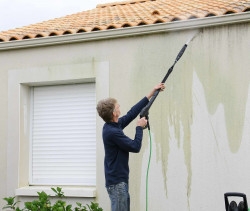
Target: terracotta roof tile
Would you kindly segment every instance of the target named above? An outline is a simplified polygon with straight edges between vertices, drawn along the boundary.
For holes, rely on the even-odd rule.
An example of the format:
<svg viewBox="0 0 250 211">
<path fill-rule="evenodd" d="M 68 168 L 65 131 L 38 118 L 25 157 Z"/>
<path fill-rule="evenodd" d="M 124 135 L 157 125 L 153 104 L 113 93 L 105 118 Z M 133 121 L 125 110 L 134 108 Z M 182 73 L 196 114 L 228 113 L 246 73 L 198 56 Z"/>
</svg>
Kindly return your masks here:
<svg viewBox="0 0 250 211">
<path fill-rule="evenodd" d="M 250 9 L 250 0 L 129 0 L 131 1 L 116 2 L 104 4 L 100 4 L 95 8 L 91 10 L 85 11 L 59 18 L 57 18 L 47 21 L 6 31 L 0 32 L 0 42 L 25 39 L 31 39 L 50 36 L 54 36 L 88 32 L 102 30 L 108 30 L 117 28 L 134 27 L 140 25 L 145 25 L 170 22 L 173 21 L 180 21 L 190 19 L 231 14 L 234 13 L 248 12 Z"/>
</svg>

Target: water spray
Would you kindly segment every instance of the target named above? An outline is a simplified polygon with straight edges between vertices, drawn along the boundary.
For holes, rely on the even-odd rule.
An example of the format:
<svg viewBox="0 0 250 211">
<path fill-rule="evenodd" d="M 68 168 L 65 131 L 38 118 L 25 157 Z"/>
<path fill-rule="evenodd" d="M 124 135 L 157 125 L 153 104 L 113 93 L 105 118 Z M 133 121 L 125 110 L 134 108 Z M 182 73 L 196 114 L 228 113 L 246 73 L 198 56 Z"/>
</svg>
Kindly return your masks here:
<svg viewBox="0 0 250 211">
<path fill-rule="evenodd" d="M 148 103 L 142 110 L 140 113 L 140 118 L 144 117 L 148 120 L 147 122 L 147 126 L 143 129 L 148 128 L 150 140 L 150 152 L 148 164 L 146 180 L 146 211 L 148 211 L 148 176 L 150 164 L 151 158 L 152 144 L 150 128 L 149 119 L 149 110 L 159 93 L 160 91 L 160 89 L 159 89 L 155 91 L 152 97 Z M 190 42 L 201 32 L 199 31 L 198 31 L 187 41 L 178 54 L 174 62 L 174 63 L 169 69 L 167 73 L 163 79 L 161 83 L 165 83 L 169 76 L 173 70 L 174 67 L 179 60 L 181 58 Z"/>
</svg>

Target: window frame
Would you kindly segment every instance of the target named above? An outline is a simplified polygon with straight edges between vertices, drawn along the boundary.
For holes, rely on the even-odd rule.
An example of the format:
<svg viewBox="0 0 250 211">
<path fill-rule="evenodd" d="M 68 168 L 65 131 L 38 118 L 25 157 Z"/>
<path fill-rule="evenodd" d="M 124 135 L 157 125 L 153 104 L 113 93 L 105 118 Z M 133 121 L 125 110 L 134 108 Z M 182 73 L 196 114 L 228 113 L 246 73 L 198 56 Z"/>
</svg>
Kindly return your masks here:
<svg viewBox="0 0 250 211">
<path fill-rule="evenodd" d="M 30 87 L 35 86 L 68 84 L 77 83 L 96 82 L 96 99 L 97 101 L 110 96 L 110 70 L 109 61 L 96 61 L 95 63 L 91 62 L 77 63 L 66 63 L 60 65 L 56 64 L 41 66 L 29 67 L 21 68 L 17 67 L 13 69 L 8 70 L 8 135 L 7 140 L 8 144 L 7 149 L 7 165 L 8 167 L 6 173 L 7 191 L 8 195 L 27 196 L 38 196 L 30 192 L 26 195 L 18 191 L 26 187 L 27 189 L 39 186 L 31 186 L 29 183 L 29 155 L 28 151 L 29 145 L 29 135 L 27 132 L 27 128 L 29 128 L 29 116 L 27 119 L 27 110 L 29 110 Z M 105 180 L 103 176 L 104 169 L 103 164 L 104 151 L 103 146 L 100 141 L 102 140 L 101 133 L 97 133 L 97 159 L 96 163 L 97 167 L 97 176 L 95 189 L 98 187 L 105 187 Z M 104 123 L 98 118 L 96 127 L 96 131 L 101 131 Z M 95 191 L 91 191 L 90 195 L 95 196 Z M 84 191 L 87 186 L 81 186 Z M 89 197 L 88 191 L 86 191 L 86 197 Z M 100 189 L 99 191 L 103 192 L 104 190 Z M 80 196 L 84 197 L 85 193 Z M 65 189 L 68 186 L 64 186 Z M 75 194 L 79 194 L 76 191 Z"/>
</svg>

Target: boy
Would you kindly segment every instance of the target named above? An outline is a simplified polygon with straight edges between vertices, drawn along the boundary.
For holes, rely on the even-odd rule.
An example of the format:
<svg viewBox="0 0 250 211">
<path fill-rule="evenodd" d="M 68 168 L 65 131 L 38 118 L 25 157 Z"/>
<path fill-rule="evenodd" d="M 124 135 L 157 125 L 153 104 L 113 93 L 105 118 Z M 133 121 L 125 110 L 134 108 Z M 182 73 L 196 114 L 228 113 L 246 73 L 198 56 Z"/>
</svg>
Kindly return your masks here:
<svg viewBox="0 0 250 211">
<path fill-rule="evenodd" d="M 105 151 L 105 162 L 104 160 L 105 171 L 106 187 L 111 201 L 111 205 L 112 211 L 130 211 L 130 197 L 128 191 L 129 168 L 128 164 L 129 158 L 129 152 L 133 152 L 138 153 L 141 148 L 141 143 L 143 136 L 143 129 L 147 124 L 147 120 L 143 117 L 137 121 L 136 131 L 134 140 L 131 139 L 124 134 L 123 130 L 131 121 L 135 119 L 144 107 L 145 107 L 156 90 L 161 89 L 162 92 L 165 88 L 164 83 L 159 83 L 161 84 L 156 85 L 152 91 L 145 97 L 135 105 L 131 109 L 125 116 L 119 118 L 120 114 L 120 106 L 115 98 L 109 98 L 105 99 L 98 102 L 97 109 L 99 116 L 106 122 L 103 127 L 103 140 Z"/>
</svg>

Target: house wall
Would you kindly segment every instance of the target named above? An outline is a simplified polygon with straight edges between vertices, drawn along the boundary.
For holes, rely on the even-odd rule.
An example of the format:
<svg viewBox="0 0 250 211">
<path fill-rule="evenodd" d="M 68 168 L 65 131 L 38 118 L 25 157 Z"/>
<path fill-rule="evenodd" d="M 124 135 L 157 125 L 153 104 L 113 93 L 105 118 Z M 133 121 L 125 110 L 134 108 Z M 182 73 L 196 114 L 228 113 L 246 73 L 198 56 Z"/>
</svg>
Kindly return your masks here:
<svg viewBox="0 0 250 211">
<path fill-rule="evenodd" d="M 250 161 L 250 73 L 249 69 L 250 63 L 249 55 L 250 43 L 250 23 L 206 28 L 202 29 L 202 33 L 191 43 L 166 83 L 166 91 L 160 94 L 150 110 L 150 119 L 152 138 L 152 157 L 149 176 L 149 210 L 181 210 L 204 211 L 209 209 L 214 210 L 224 210 L 224 192 L 242 192 L 250 196 L 250 169 L 248 165 Z M 69 71 L 68 74 L 63 74 L 64 79 L 54 75 L 52 80 L 45 77 L 48 83 L 59 83 L 65 80 L 69 83 L 76 71 L 80 71 L 77 79 L 85 78 L 84 71 L 90 71 L 98 87 L 97 92 L 97 100 L 109 95 L 118 99 L 123 114 L 151 90 L 153 86 L 161 81 L 167 70 L 173 63 L 177 54 L 187 40 L 196 31 L 192 30 L 181 31 L 89 42 L 25 49 L 5 51 L 0 52 L 0 97 L 0 141 L 1 145 L 0 150 L 0 198 L 14 194 L 16 188 L 21 187 L 20 178 L 23 171 L 17 168 L 21 159 L 20 154 L 19 143 L 20 135 L 16 134 L 19 130 L 17 125 L 8 125 L 10 118 L 8 111 L 12 106 L 9 101 L 8 87 L 11 82 L 7 75 L 16 71 L 31 71 L 56 69 L 60 76 L 60 66 L 65 70 L 71 66 L 88 64 L 88 68 Z M 148 133 L 145 129 L 142 147 L 140 154 L 130 154 L 130 183 L 131 211 L 145 210 L 146 171 L 149 154 L 149 138 Z M 97 200 L 104 210 L 110 210 L 109 200 L 105 187 L 103 168 L 103 161 L 104 153 L 101 135 L 102 120 L 97 116 Z M 133 139 L 136 121 L 125 129 L 125 133 Z M 8 140 L 9 135 L 14 130 L 14 140 Z M 100 64 L 106 64 L 103 72 Z M 19 199 L 26 200 L 26 196 Z M 82 199 L 87 202 L 91 199 Z M 21 101 L 17 97 L 16 102 Z M 69 197 L 69 201 L 75 200 Z M 1 206 L 5 203 L 1 201 Z"/>
</svg>

